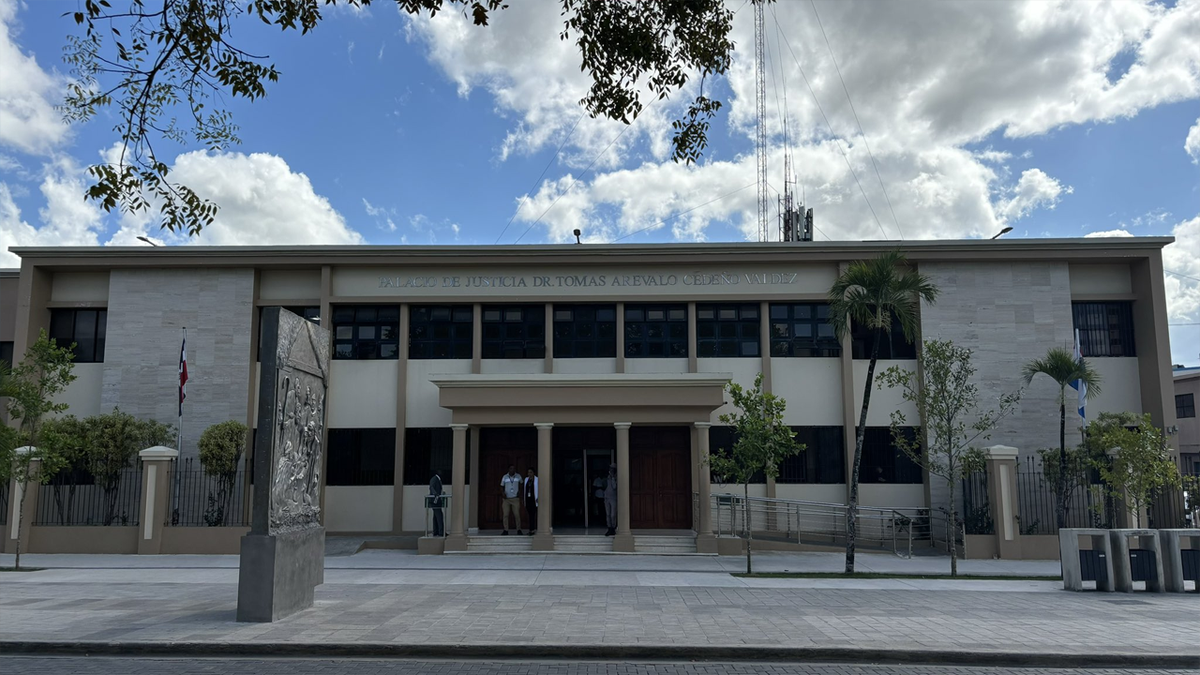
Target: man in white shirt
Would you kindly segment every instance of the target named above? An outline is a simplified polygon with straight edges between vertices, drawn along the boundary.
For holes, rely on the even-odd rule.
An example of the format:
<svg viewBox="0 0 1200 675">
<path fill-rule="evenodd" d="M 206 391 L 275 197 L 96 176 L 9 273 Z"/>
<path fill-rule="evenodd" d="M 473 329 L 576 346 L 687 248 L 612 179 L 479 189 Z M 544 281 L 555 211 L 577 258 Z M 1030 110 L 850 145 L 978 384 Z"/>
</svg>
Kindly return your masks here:
<svg viewBox="0 0 1200 675">
<path fill-rule="evenodd" d="M 515 524 L 516 534 L 521 536 L 521 518 L 520 514 L 522 489 L 522 478 L 516 471 L 515 466 L 510 465 L 508 473 L 502 477 L 501 484 L 503 493 L 502 512 L 502 535 L 508 535 L 508 514 L 512 513 Z"/>
</svg>

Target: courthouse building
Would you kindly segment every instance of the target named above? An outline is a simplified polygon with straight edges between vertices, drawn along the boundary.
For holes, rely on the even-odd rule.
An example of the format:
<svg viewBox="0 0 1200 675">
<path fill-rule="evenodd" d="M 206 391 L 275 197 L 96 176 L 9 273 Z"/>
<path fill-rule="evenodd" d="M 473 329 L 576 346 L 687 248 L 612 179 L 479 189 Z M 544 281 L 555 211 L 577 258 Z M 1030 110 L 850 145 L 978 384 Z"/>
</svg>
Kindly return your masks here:
<svg viewBox="0 0 1200 675">
<path fill-rule="evenodd" d="M 1160 251 L 1171 238 L 1090 239 L 515 246 L 363 246 L 14 248 L 22 268 L 0 274 L 0 354 L 17 358 L 41 330 L 76 345 L 76 379 L 63 398 L 76 417 L 120 410 L 174 424 L 181 330 L 187 327 L 189 375 L 182 456 L 196 456 L 195 440 L 207 425 L 234 418 L 255 427 L 259 321 L 263 307 L 282 306 L 332 331 L 323 516 L 329 534 L 414 535 L 426 530 L 425 500 L 432 471 L 438 468 L 454 502 L 447 518 L 447 548 L 464 547 L 470 535 L 499 534 L 502 476 L 510 465 L 539 470 L 542 502 L 538 536 L 525 538 L 535 550 L 555 547 L 553 534 L 604 533 L 603 508 L 597 510 L 592 482 L 617 462 L 624 508 L 614 549 L 632 550 L 631 534 L 672 532 L 696 538 L 699 550 L 712 550 L 708 495 L 733 489 L 712 482 L 703 458 L 733 438 L 719 416 L 729 411 L 723 386 L 730 380 L 749 385 L 761 371 L 764 388 L 787 400 L 785 419 L 808 449 L 783 464 L 778 478 L 752 485 L 753 496 L 844 504 L 871 335 L 860 330 L 839 341 L 829 321 L 828 290 L 847 263 L 899 248 L 941 291 L 936 303 L 920 307 L 921 338 L 950 339 L 973 350 L 981 392 L 988 398 L 1019 388 L 1021 365 L 1052 347 L 1071 348 L 1075 328 L 1081 331 L 1082 350 L 1103 378 L 1103 393 L 1088 406 L 1089 417 L 1104 410 L 1149 413 L 1160 426 L 1176 423 Z M 895 389 L 873 391 L 861 471 L 861 503 L 881 507 L 938 507 L 944 490 L 893 446 L 888 426 L 894 409 L 917 418 Z M 1037 379 L 1018 409 L 987 442 L 1017 447 L 1024 456 L 1058 443 L 1057 386 Z M 895 365 L 915 369 L 916 348 L 896 330 L 881 346 L 879 370 Z"/>
</svg>

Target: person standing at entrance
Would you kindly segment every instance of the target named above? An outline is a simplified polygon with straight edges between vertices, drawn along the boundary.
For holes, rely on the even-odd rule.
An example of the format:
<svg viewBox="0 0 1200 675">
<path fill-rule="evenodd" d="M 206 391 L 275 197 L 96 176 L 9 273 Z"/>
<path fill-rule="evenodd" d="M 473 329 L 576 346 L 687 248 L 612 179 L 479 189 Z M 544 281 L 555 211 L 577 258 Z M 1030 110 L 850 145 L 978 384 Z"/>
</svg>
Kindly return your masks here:
<svg viewBox="0 0 1200 675">
<path fill-rule="evenodd" d="M 607 529 L 606 536 L 614 536 L 617 524 L 617 477 L 616 473 L 617 465 L 614 463 L 610 465 L 608 476 L 606 478 L 604 492 L 604 504 L 608 530 Z"/>
<path fill-rule="evenodd" d="M 502 513 L 502 535 L 508 535 L 508 516 L 511 511 L 517 535 L 521 535 L 521 518 L 520 514 L 522 487 L 522 478 L 516 471 L 515 466 L 510 465 L 508 473 L 502 477 L 501 484 L 503 492 Z"/>
<path fill-rule="evenodd" d="M 527 472 L 527 476 L 524 481 L 524 505 L 529 517 L 529 535 L 533 536 L 537 530 L 538 507 L 538 479 L 534 469 L 530 468 Z"/>
<path fill-rule="evenodd" d="M 432 513 L 432 536 L 436 537 L 440 537 L 444 536 L 444 511 L 442 503 L 443 483 L 440 474 L 440 470 L 435 469 L 431 478 L 429 491 L 430 499 L 430 506 Z"/>
</svg>

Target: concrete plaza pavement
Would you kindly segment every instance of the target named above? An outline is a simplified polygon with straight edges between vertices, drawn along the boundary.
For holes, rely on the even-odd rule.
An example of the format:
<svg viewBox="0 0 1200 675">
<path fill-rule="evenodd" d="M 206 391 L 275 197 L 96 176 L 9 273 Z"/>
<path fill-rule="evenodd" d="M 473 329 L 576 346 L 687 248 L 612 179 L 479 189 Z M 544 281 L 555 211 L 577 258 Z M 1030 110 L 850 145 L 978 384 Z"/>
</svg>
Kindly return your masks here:
<svg viewBox="0 0 1200 675">
<path fill-rule="evenodd" d="M 317 589 L 315 607 L 272 624 L 236 624 L 237 556 L 23 556 L 23 564 L 48 568 L 42 572 L 0 574 L 0 653 L 54 643 L 57 649 L 102 652 L 340 655 L 505 655 L 650 657 L 879 659 L 989 664 L 1200 666 L 1200 615 L 1194 595 L 1079 593 L 1063 591 L 1059 581 L 1002 580 L 737 578 L 729 573 L 744 570 L 744 558 L 692 556 L 596 556 L 559 554 L 420 556 L 404 551 L 366 550 L 355 555 L 326 557 L 325 584 Z M 756 571 L 841 571 L 840 554 L 763 553 L 756 556 Z M 941 573 L 948 564 L 944 558 L 901 559 L 890 555 L 859 554 L 859 570 L 889 573 Z M 1057 562 L 963 561 L 962 572 L 981 575 L 1026 576 L 1058 573 Z"/>
</svg>

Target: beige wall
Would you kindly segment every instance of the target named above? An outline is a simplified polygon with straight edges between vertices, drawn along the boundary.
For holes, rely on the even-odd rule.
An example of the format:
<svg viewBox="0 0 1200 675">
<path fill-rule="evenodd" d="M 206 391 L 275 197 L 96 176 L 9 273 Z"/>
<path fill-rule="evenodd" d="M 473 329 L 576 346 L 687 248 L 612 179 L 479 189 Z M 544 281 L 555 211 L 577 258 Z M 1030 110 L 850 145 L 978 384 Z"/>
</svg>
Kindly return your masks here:
<svg viewBox="0 0 1200 675">
<path fill-rule="evenodd" d="M 333 360 L 330 367 L 329 404 L 327 423 L 328 428 L 371 428 L 392 427 L 396 425 L 398 375 L 398 361 L 392 360 Z"/>
<path fill-rule="evenodd" d="M 919 508 L 925 506 L 925 499 L 924 486 L 920 484 L 872 484 L 865 482 L 867 477 L 863 476 L 860 485 L 860 506 L 892 507 L 910 507 Z"/>
<path fill-rule="evenodd" d="M 611 374 L 616 372 L 616 358 L 558 358 L 553 361 L 554 372 L 565 374 Z"/>
<path fill-rule="evenodd" d="M 1177 418 L 1177 424 L 1179 431 L 1178 437 L 1180 452 L 1185 453 L 1200 453 L 1200 417 L 1193 417 L 1187 418 Z M 1200 405 L 1200 375 L 1194 374 L 1186 378 L 1175 378 L 1174 383 L 1174 394 L 1181 394 L 1192 393 L 1194 402 Z"/>
<path fill-rule="evenodd" d="M 842 391 L 840 358 L 771 358 L 772 392 L 786 400 L 785 423 L 795 426 L 839 426 L 843 424 L 841 398 Z"/>
<path fill-rule="evenodd" d="M 756 377 L 762 368 L 762 360 L 757 358 L 702 358 L 697 360 L 697 372 L 702 373 L 726 373 L 732 375 L 732 380 L 746 388 L 752 388 Z M 730 403 L 729 393 L 725 392 L 724 396 L 726 404 L 713 411 L 710 418 L 710 422 L 715 425 L 722 425 L 720 415 L 732 412 L 734 408 Z"/>
<path fill-rule="evenodd" d="M 1069 267 L 1071 295 L 1118 295 L 1129 294 L 1133 292 L 1129 265 L 1125 263 L 1114 263 L 1110 264 L 1072 264 Z"/>
<path fill-rule="evenodd" d="M 625 358 L 625 372 L 632 374 L 654 373 L 679 374 L 688 372 L 688 359 L 684 358 L 667 359 L 655 358 Z"/>
<path fill-rule="evenodd" d="M 266 301 L 276 300 L 284 302 L 293 300 L 308 301 L 318 301 L 321 297 L 321 271 L 317 270 L 264 270 L 260 273 L 259 288 L 259 299 Z"/>
<path fill-rule="evenodd" d="M 59 272 L 54 274 L 50 300 L 54 302 L 104 302 L 108 300 L 109 288 L 109 272 Z"/>
<path fill-rule="evenodd" d="M 1096 370 L 1101 379 L 1101 392 L 1093 399 L 1087 402 L 1086 409 L 1088 420 L 1093 420 L 1102 412 L 1110 412 L 1114 413 L 1127 412 L 1138 414 L 1142 413 L 1142 400 L 1139 375 L 1139 361 L 1137 357 L 1117 358 L 1104 358 L 1099 357 L 1087 359 L 1087 363 Z M 1068 413 L 1077 406 L 1077 394 L 1074 389 L 1068 389 Z"/>
<path fill-rule="evenodd" d="M 481 359 L 481 373 L 486 374 L 539 374 L 545 372 L 545 359 L 539 358 L 535 359 Z"/>
<path fill-rule="evenodd" d="M 891 411 L 899 410 L 904 413 L 910 425 L 915 426 L 920 424 L 915 406 L 903 400 L 901 388 L 880 387 L 879 375 L 890 367 L 897 366 L 903 369 L 915 372 L 918 364 L 915 360 L 887 360 L 881 359 L 877 362 L 867 422 L 867 427 L 891 426 Z M 854 372 L 855 396 L 854 408 L 856 425 L 863 398 L 865 381 L 870 362 L 866 360 L 855 360 L 853 364 Z M 848 435 L 853 435 L 853 430 L 847 430 Z"/>
<path fill-rule="evenodd" d="M 389 532 L 392 526 L 393 486 L 325 486 L 325 501 L 324 524 L 328 533 L 349 532 Z"/>
<path fill-rule="evenodd" d="M 19 277 L 13 276 L 2 276 L 0 280 L 0 342 L 15 341 L 15 328 L 17 313 L 17 294 L 19 283 Z M 14 360 L 19 360 L 18 355 L 14 355 Z"/>
<path fill-rule="evenodd" d="M 777 498 L 784 499 L 817 502 L 837 504 L 844 504 L 846 500 L 846 484 L 785 484 L 777 483 L 775 489 Z"/>
<path fill-rule="evenodd" d="M 455 359 L 453 360 L 411 360 L 407 361 L 406 412 L 405 426 L 412 428 L 447 426 L 451 423 L 451 411 L 438 405 L 438 387 L 429 381 L 431 376 L 446 374 L 470 374 L 472 365 L 471 360 Z"/>
<path fill-rule="evenodd" d="M 60 395 L 56 397 L 56 401 L 67 404 L 69 408 L 65 414 L 81 418 L 112 411 L 101 409 L 101 399 L 104 376 L 104 363 L 81 363 L 75 365 L 72 372 L 77 378 Z"/>
</svg>

